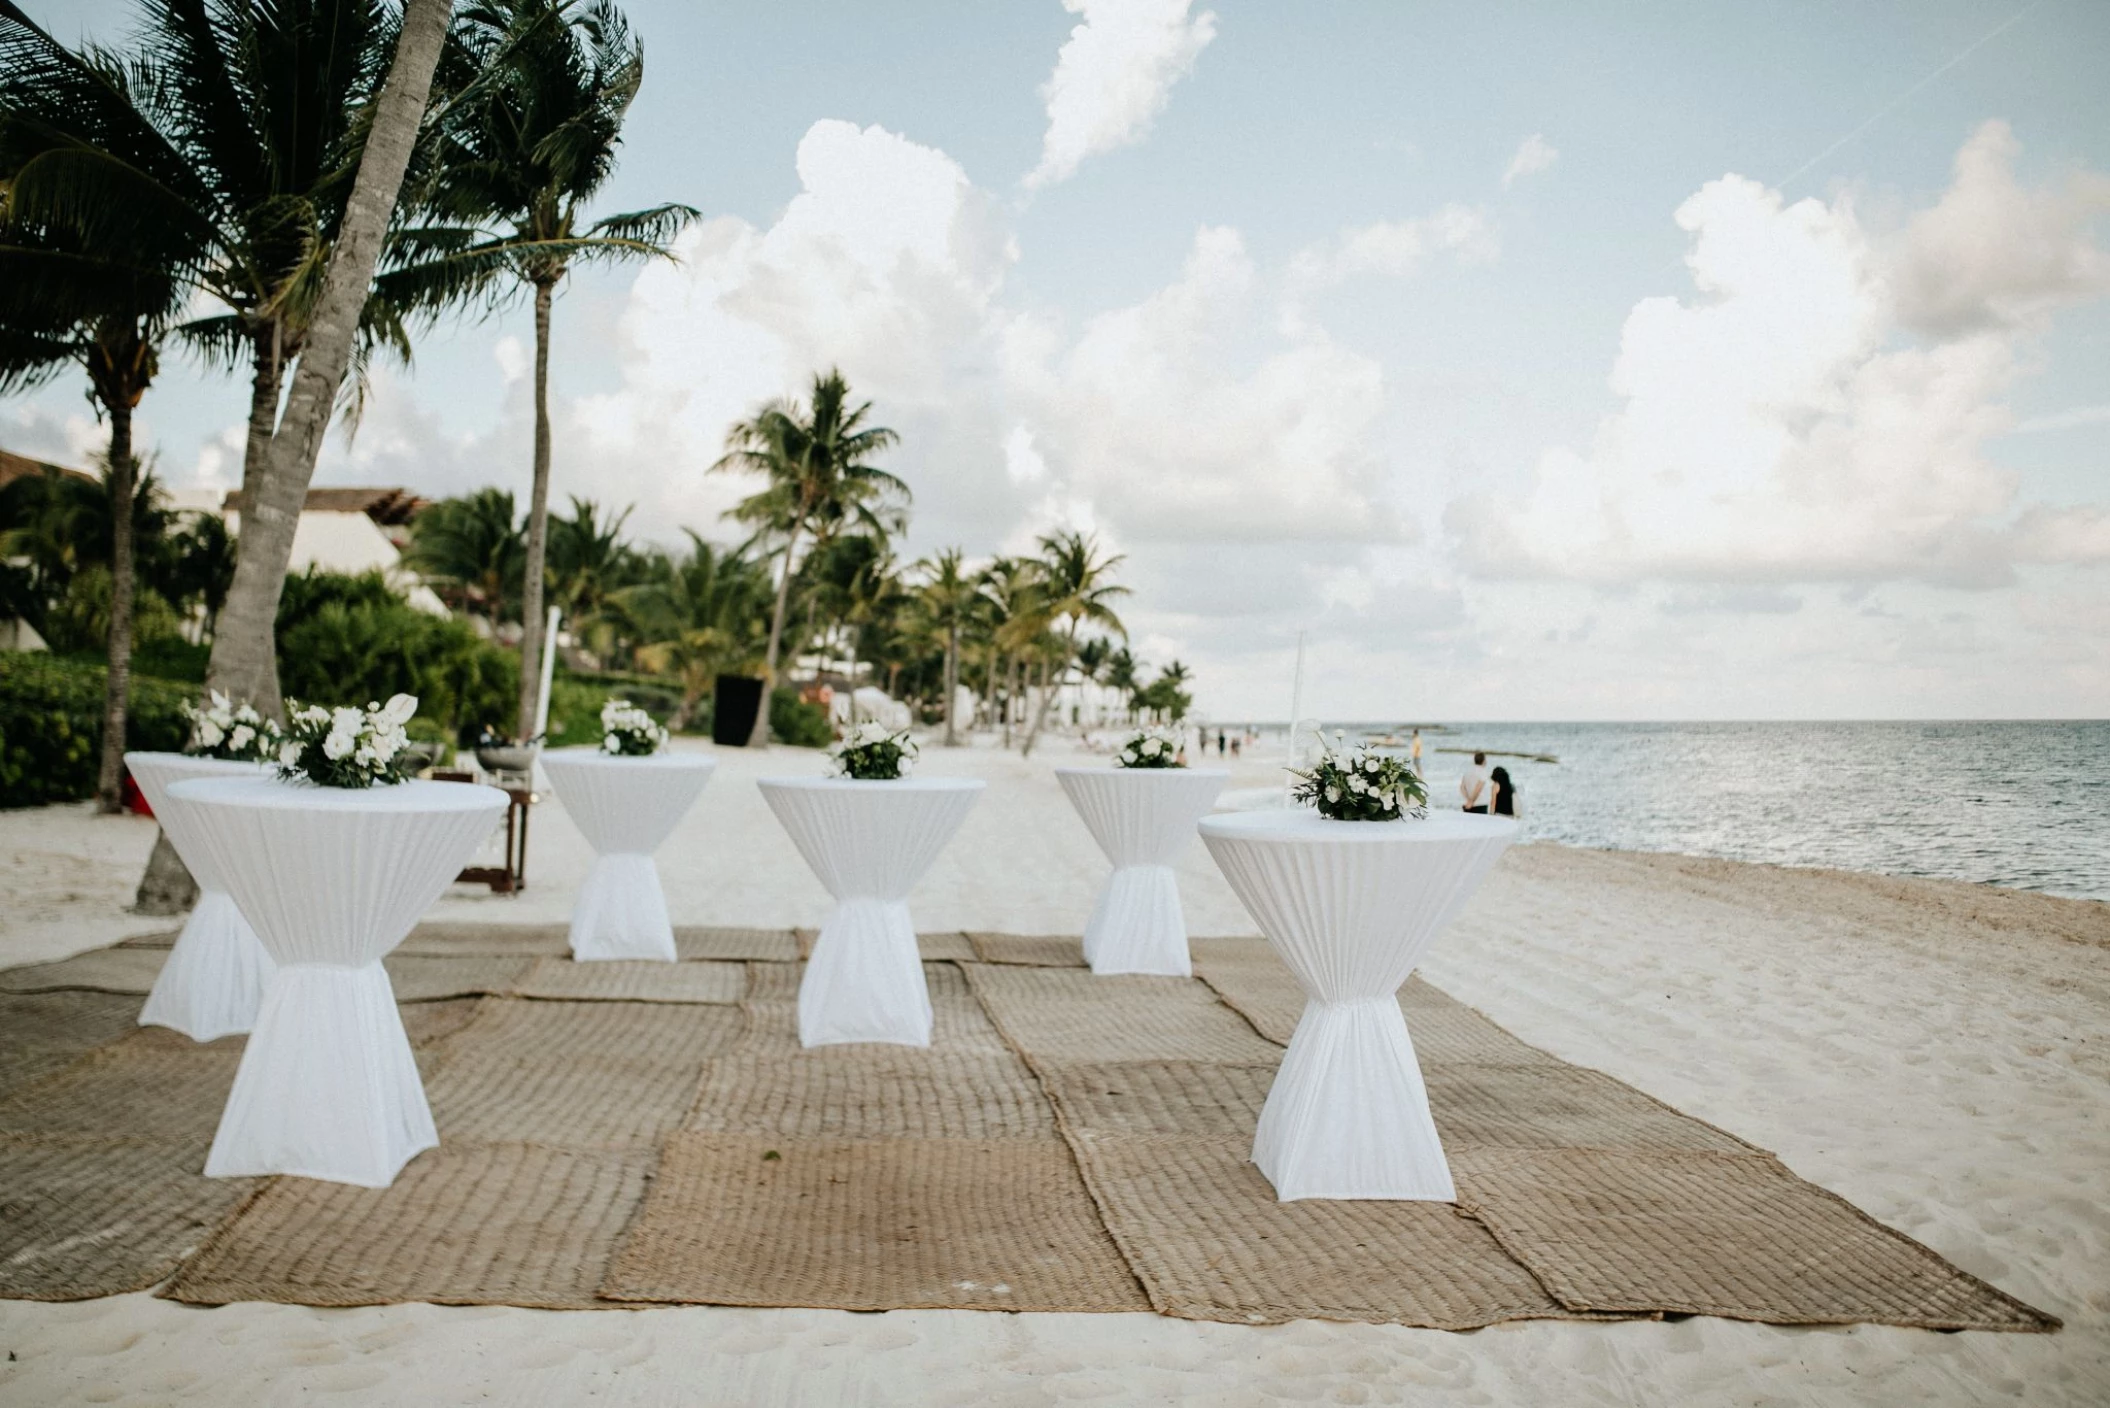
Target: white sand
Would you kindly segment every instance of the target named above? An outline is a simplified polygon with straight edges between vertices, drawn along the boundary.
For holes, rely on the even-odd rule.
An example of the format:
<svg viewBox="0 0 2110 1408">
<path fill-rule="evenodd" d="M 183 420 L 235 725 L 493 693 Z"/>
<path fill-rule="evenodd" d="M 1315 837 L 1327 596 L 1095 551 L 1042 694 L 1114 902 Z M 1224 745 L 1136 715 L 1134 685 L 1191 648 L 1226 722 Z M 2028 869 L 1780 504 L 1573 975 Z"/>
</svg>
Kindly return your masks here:
<svg viewBox="0 0 2110 1408">
<path fill-rule="evenodd" d="M 680 1309 L 592 1314 L 415 1305 L 345 1311 L 262 1305 L 197 1310 L 137 1295 L 66 1306 L 0 1301 L 0 1403 L 362 1403 L 1051 1404 L 1059 1401 L 1587 1404 L 2110 1403 L 2110 907 L 1965 886 L 1535 846 L 1513 851 L 1425 969 L 1430 979 L 1562 1058 L 1597 1067 L 1777 1152 L 1795 1169 L 2068 1323 L 2057 1336 L 1942 1334 L 1875 1327 L 1788 1330 L 1700 1318 L 1677 1323 L 1522 1323 L 1466 1335 L 1314 1322 L 1258 1329 L 1132 1316 Z M 992 785 L 966 830 L 911 901 L 921 927 L 1077 933 L 1104 866 L 1039 758 L 932 749 L 925 772 L 986 776 Z M 160 926 L 121 914 L 152 838 L 152 825 L 61 808 L 0 815 L 0 965 L 45 959 Z M 750 783 L 757 773 L 817 771 L 817 756 L 779 749 L 761 757 L 735 751 L 659 859 L 677 923 L 815 924 L 827 905 Z M 537 809 L 529 893 L 509 900 L 458 888 L 434 911 L 445 919 L 560 919 L 590 857 L 556 806 Z M 1253 932 L 1198 842 L 1180 867 L 1194 932 Z"/>
</svg>

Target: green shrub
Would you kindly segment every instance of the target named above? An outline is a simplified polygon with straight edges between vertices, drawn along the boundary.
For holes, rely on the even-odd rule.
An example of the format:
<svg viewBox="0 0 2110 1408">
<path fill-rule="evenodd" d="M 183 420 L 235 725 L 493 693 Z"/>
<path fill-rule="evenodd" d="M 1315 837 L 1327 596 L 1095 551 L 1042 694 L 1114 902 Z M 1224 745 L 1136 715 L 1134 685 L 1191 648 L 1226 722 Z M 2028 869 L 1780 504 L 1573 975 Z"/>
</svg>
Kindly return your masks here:
<svg viewBox="0 0 2110 1408">
<path fill-rule="evenodd" d="M 38 653 L 0 653 L 0 808 L 17 808 L 92 797 L 97 779 L 105 679 L 104 667 Z M 189 685 L 134 675 L 132 679 L 127 734 L 128 748 L 153 751 L 180 750 L 189 730 L 181 706 L 195 694 Z"/>
<path fill-rule="evenodd" d="M 411 607 L 376 572 L 355 576 L 311 572 L 288 578 L 277 625 L 281 689 L 288 698 L 332 706 L 384 701 L 394 693 L 414 694 L 420 701 L 420 718 L 434 720 L 458 741 L 471 741 L 484 728 L 510 735 L 517 707 L 518 655 L 480 637 L 465 620 L 430 616 Z"/>
<path fill-rule="evenodd" d="M 825 748 L 835 741 L 834 730 L 826 710 L 818 705 L 802 701 L 794 689 L 781 687 L 773 691 L 770 703 L 770 728 L 776 740 L 795 746 Z"/>
</svg>

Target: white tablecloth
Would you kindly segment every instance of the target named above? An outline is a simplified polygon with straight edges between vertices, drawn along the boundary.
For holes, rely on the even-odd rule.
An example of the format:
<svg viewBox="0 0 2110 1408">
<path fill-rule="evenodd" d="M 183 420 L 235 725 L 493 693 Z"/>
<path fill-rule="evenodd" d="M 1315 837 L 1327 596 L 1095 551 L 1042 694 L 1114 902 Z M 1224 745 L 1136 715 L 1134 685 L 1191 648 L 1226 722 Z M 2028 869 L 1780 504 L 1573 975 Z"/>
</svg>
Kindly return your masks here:
<svg viewBox="0 0 2110 1408">
<path fill-rule="evenodd" d="M 209 779 L 177 783 L 170 793 L 194 812 L 198 842 L 276 963 L 205 1167 L 209 1177 L 291 1174 L 374 1187 L 387 1186 L 411 1156 L 439 1142 L 381 958 L 401 941 L 501 819 L 509 800 L 501 790 L 477 786 L 419 781 L 355 792 L 259 779 Z"/>
<path fill-rule="evenodd" d="M 645 757 L 614 757 L 593 748 L 548 751 L 540 760 L 565 811 L 599 854 L 574 903 L 569 944 L 576 960 L 653 959 L 675 962 L 676 952 L 662 886 L 652 855 L 698 798 L 717 765 L 714 758 L 692 754 L 662 754 Z"/>
<path fill-rule="evenodd" d="M 1202 819 L 1200 833 L 1224 874 L 1307 994 L 1307 1003 L 1258 1122 L 1252 1158 L 1284 1201 L 1306 1198 L 1371 1198 L 1454 1201 L 1455 1191 L 1396 994 L 1442 928 L 1455 916 L 1517 833 L 1514 821 L 1442 811 L 1421 822 L 1332 822 L 1299 808 Z"/>
<path fill-rule="evenodd" d="M 216 866 L 196 840 L 195 824 L 186 805 L 168 794 L 172 783 L 203 777 L 268 778 L 271 765 L 155 752 L 127 752 L 125 762 L 160 825 L 199 885 L 199 897 L 142 1008 L 140 1024 L 170 1027 L 200 1042 L 249 1031 L 254 1023 L 265 986 L 275 966 L 231 896 Z"/>
<path fill-rule="evenodd" d="M 1191 968 L 1184 918 L 1172 864 L 1194 838 L 1196 822 L 1210 811 L 1229 774 L 1217 769 L 1056 768 L 1056 774 L 1070 801 L 1115 869 L 1102 889 L 1083 936 L 1084 955 L 1095 973 L 1190 976 Z"/>
<path fill-rule="evenodd" d="M 926 1047 L 930 1044 L 932 1013 L 906 896 L 965 819 L 986 784 L 979 780 L 922 778 L 883 782 L 804 778 L 760 779 L 762 793 L 813 871 L 839 903 L 819 933 L 802 979 L 799 997 L 800 1038 L 805 1047 L 859 1041 Z"/>
</svg>

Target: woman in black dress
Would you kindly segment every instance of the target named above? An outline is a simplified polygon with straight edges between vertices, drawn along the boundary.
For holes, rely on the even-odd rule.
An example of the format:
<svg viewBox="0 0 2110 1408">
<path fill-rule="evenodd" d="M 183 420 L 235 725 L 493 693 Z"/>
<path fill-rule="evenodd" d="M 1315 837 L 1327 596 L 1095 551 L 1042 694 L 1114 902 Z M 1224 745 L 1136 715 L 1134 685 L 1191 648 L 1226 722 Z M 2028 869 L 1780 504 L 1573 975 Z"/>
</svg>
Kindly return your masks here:
<svg viewBox="0 0 2110 1408">
<path fill-rule="evenodd" d="M 1493 796 L 1491 812 L 1496 815 L 1514 816 L 1516 791 L 1505 766 L 1496 766 L 1490 773 Z"/>
</svg>

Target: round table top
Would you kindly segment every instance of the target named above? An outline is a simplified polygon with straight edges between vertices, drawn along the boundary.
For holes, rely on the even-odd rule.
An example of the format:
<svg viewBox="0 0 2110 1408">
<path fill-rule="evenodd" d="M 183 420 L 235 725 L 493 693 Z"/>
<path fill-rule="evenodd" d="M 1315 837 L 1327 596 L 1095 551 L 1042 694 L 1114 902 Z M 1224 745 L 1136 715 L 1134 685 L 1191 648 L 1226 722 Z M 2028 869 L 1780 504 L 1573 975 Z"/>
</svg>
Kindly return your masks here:
<svg viewBox="0 0 2110 1408">
<path fill-rule="evenodd" d="M 979 779 L 948 777 L 915 777 L 881 780 L 856 779 L 839 777 L 779 777 L 757 778 L 758 786 L 765 788 L 852 792 L 875 791 L 978 791 L 986 788 L 986 781 Z"/>
<path fill-rule="evenodd" d="M 201 773 L 218 773 L 233 776 L 252 776 L 265 769 L 274 768 L 276 764 L 266 761 L 229 759 L 196 754 L 163 751 L 136 750 L 127 752 L 123 755 L 128 768 L 141 763 L 166 766 L 175 765 L 196 769 Z"/>
<path fill-rule="evenodd" d="M 1198 767 L 1147 768 L 1125 768 L 1109 764 L 1105 766 L 1059 766 L 1052 769 L 1057 776 L 1074 776 L 1097 777 L 1111 775 L 1127 778 L 1156 779 L 1202 778 L 1229 779 L 1229 769 Z"/>
<path fill-rule="evenodd" d="M 1450 841 L 1481 841 L 1513 838 L 1519 828 L 1514 818 L 1470 814 L 1454 810 L 1432 811 L 1424 820 L 1404 819 L 1389 822 L 1329 820 L 1305 806 L 1213 815 L 1199 820 L 1201 834 L 1225 839 L 1308 844 L 1410 844 Z"/>
<path fill-rule="evenodd" d="M 278 810 L 302 812 L 394 812 L 503 811 L 510 801 L 506 792 L 483 785 L 412 780 L 393 785 L 358 789 L 336 788 L 270 778 L 212 777 L 186 780 L 172 785 L 170 795 L 197 806 L 243 810 Z"/>
<path fill-rule="evenodd" d="M 718 765 L 717 757 L 708 754 L 663 752 L 647 755 L 617 755 L 604 752 L 597 746 L 585 745 L 545 751 L 539 757 L 546 768 L 551 763 L 584 767 L 599 766 L 636 769 L 648 767 L 680 769 L 714 770 Z"/>
</svg>

